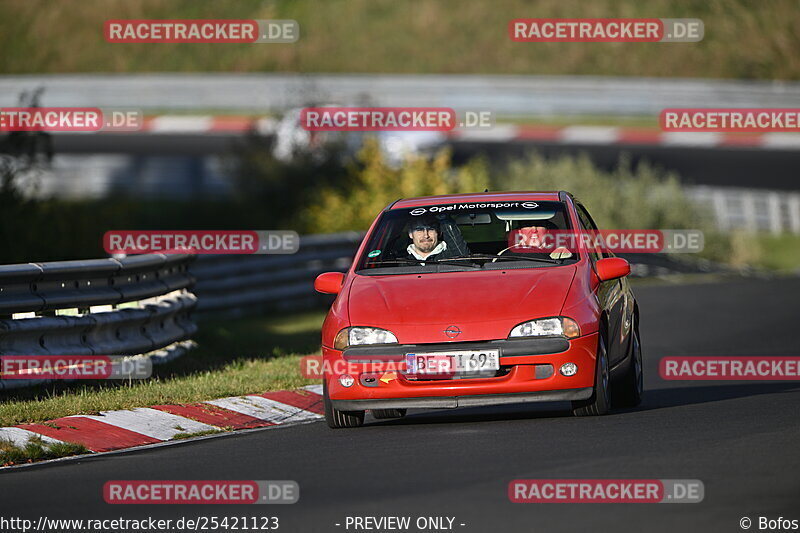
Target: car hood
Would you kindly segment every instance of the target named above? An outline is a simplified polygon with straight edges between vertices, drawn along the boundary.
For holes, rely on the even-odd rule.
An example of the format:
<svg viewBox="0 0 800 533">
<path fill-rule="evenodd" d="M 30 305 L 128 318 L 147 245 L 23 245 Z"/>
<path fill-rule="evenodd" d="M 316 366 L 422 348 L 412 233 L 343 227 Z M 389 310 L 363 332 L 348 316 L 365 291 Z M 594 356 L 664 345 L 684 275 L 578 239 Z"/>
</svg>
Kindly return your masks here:
<svg viewBox="0 0 800 533">
<path fill-rule="evenodd" d="M 348 295 L 348 307 L 351 324 L 386 328 L 394 332 L 400 343 L 483 340 L 507 337 L 510 327 L 526 320 L 539 317 L 557 316 L 561 310 L 576 270 L 575 265 L 552 267 L 411 275 L 355 276 Z M 444 337 L 444 329 L 456 325 L 462 332 L 456 338 Z"/>
</svg>

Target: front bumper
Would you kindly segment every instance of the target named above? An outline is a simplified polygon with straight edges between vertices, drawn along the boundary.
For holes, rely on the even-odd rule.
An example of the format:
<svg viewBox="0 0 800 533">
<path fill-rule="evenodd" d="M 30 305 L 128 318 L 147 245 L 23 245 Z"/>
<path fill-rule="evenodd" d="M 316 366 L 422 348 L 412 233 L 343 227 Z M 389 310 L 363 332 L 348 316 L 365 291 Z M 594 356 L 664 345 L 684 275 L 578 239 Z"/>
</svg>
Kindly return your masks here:
<svg viewBox="0 0 800 533">
<path fill-rule="evenodd" d="M 394 398 L 388 399 L 338 400 L 331 400 L 334 407 L 339 410 L 348 411 L 371 409 L 418 408 L 453 408 L 469 406 L 481 406 L 518 403 L 586 400 L 591 397 L 593 390 L 592 386 L 587 388 L 533 392 L 527 393 L 443 397 Z"/>
<path fill-rule="evenodd" d="M 341 410 L 387 409 L 392 408 L 445 408 L 525 402 L 570 401 L 587 399 L 591 396 L 594 383 L 596 350 L 598 337 L 596 333 L 568 341 L 564 339 L 536 339 L 415 345 L 393 345 L 349 348 L 343 352 L 323 347 L 326 372 L 325 376 L 332 405 Z M 488 347 L 499 349 L 502 375 L 491 377 L 433 380 L 415 380 L 405 377 L 405 353 L 429 352 L 477 349 Z M 567 361 L 578 365 L 578 373 L 569 377 L 559 374 L 558 369 Z M 352 387 L 342 387 L 338 378 L 343 373 L 348 373 L 356 379 Z M 370 384 L 365 383 L 363 376 L 373 377 Z"/>
</svg>

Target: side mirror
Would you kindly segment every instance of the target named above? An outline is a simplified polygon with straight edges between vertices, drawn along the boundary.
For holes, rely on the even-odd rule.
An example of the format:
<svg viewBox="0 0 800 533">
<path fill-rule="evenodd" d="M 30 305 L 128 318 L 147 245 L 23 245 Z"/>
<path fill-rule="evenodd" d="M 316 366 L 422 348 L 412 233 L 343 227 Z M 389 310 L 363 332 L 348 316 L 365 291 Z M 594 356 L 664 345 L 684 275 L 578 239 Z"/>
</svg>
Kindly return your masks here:
<svg viewBox="0 0 800 533">
<path fill-rule="evenodd" d="M 616 257 L 599 259 L 595 264 L 598 277 L 602 281 L 607 281 L 624 277 L 630 274 L 631 269 L 629 263 L 624 259 Z"/>
<path fill-rule="evenodd" d="M 314 285 L 315 291 L 326 294 L 337 294 L 340 292 L 345 276 L 342 272 L 327 272 L 320 274 L 315 280 Z"/>
</svg>

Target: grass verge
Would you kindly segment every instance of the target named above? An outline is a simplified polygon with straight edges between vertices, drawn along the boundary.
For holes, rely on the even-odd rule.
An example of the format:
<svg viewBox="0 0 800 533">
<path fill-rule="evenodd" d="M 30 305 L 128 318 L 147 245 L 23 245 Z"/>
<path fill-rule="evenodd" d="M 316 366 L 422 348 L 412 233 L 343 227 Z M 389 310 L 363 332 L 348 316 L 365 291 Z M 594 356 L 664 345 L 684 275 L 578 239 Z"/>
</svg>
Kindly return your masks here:
<svg viewBox="0 0 800 533">
<path fill-rule="evenodd" d="M 74 414 L 95 414 L 100 411 L 125 409 L 163 404 L 198 402 L 216 398 L 295 388 L 316 382 L 302 378 L 299 367 L 301 355 L 319 353 L 319 333 L 325 313 L 321 310 L 296 314 L 204 322 L 196 338 L 199 347 L 178 360 L 154 368 L 153 378 L 142 381 L 94 381 L 63 383 L 58 382 L 38 387 L 0 392 L 0 427 L 32 422 L 40 422 Z"/>
<path fill-rule="evenodd" d="M 795 273 L 800 272 L 800 235 L 785 234 L 781 235 L 758 235 L 759 247 L 759 252 L 752 262 L 755 266 L 774 270 L 780 273 Z"/>
<path fill-rule="evenodd" d="M 0 466 L 7 466 L 63 457 L 88 453 L 88 451 L 83 445 L 74 443 L 45 443 L 38 435 L 30 438 L 24 446 L 18 446 L 7 440 L 0 440 Z"/>
<path fill-rule="evenodd" d="M 354 0 L 343 2 L 217 0 L 209 3 L 192 0 L 83 0 L 79 2 L 49 2 L 45 0 L 6 0 L 0 4 L 0 37 L 4 43 L 0 66 L 3 73 L 136 72 L 278 72 L 471 73 L 646 76 L 763 79 L 797 79 L 800 74 L 800 33 L 796 32 L 797 4 L 795 0 L 766 0 L 758 2 L 739 0 L 596 0 L 592 2 L 577 0 L 505 0 L 462 2 L 442 0 L 418 0 L 411 4 L 386 0 Z M 510 19 L 527 17 L 552 18 L 646 17 L 699 18 L 705 22 L 705 37 L 698 43 L 513 43 L 507 31 Z M 300 38 L 296 43 L 261 45 L 245 44 L 114 44 L 104 40 L 103 25 L 107 19 L 295 19 L 300 25 Z"/>
<path fill-rule="evenodd" d="M 190 433 L 179 433 L 172 437 L 172 440 L 180 440 L 209 435 L 230 431 L 230 429 L 219 429 L 217 430 L 209 430 L 201 431 Z"/>
</svg>

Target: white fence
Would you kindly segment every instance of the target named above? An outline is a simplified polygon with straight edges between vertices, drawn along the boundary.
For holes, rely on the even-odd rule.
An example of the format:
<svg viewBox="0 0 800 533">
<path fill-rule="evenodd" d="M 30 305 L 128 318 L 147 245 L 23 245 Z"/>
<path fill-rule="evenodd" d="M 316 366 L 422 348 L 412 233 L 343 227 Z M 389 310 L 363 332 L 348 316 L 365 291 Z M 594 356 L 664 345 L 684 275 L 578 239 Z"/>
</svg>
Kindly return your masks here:
<svg viewBox="0 0 800 533">
<path fill-rule="evenodd" d="M 787 233 L 800 234 L 800 192 L 790 191 L 763 190 L 728 187 L 689 186 L 685 188 L 692 199 L 707 206 L 713 212 L 719 229 L 723 231 L 744 230 L 776 234 Z"/>
</svg>

